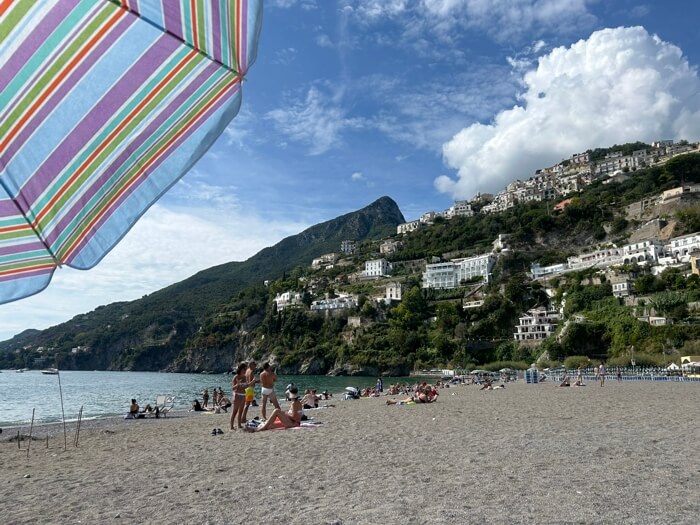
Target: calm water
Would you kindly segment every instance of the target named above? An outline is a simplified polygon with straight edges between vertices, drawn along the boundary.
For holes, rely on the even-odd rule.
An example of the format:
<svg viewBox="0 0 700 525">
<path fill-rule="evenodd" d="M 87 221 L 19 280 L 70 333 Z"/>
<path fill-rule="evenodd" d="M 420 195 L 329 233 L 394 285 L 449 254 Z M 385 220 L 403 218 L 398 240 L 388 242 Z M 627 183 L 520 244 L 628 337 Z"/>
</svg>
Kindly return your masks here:
<svg viewBox="0 0 700 525">
<path fill-rule="evenodd" d="M 231 375 L 178 374 L 146 372 L 107 372 L 61 371 L 60 376 L 66 420 L 75 420 L 82 405 L 84 418 L 96 418 L 125 414 L 132 398 L 136 398 L 142 407 L 149 403 L 153 404 L 157 395 L 171 394 L 176 396 L 175 409 L 188 409 L 195 397 L 200 398 L 205 387 L 211 392 L 214 387 L 222 387 L 227 397 L 231 395 Z M 35 422 L 44 423 L 61 421 L 61 406 L 59 390 L 59 375 L 42 375 L 39 370 L 20 373 L 4 370 L 0 375 L 0 427 L 25 423 L 31 421 L 32 409 L 36 407 Z M 366 387 L 375 384 L 376 378 L 366 377 L 290 376 L 279 376 L 276 386 L 278 398 L 282 396 L 288 383 L 294 382 L 301 392 L 306 388 L 316 388 L 319 393 L 326 389 L 338 399 L 346 386 Z M 388 378 L 383 378 L 385 386 L 397 381 L 408 382 L 408 378 Z M 256 394 L 259 401 L 259 384 Z"/>
</svg>

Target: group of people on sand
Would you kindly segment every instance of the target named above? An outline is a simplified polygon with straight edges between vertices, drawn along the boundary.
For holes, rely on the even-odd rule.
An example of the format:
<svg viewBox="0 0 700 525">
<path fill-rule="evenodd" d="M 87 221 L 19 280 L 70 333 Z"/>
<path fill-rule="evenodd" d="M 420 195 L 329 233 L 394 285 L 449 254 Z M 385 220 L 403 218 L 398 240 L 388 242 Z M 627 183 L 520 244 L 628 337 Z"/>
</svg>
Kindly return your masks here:
<svg viewBox="0 0 700 525">
<path fill-rule="evenodd" d="M 400 400 L 394 399 L 388 399 L 386 402 L 387 405 L 401 405 L 411 403 L 431 403 L 436 401 L 439 394 L 436 388 L 424 382 L 424 383 L 415 389 L 414 393 L 408 397 Z"/>
<path fill-rule="evenodd" d="M 302 415 L 302 404 L 299 398 L 298 389 L 293 386 L 289 388 L 287 396 L 291 401 L 290 409 L 286 412 L 282 410 L 275 394 L 274 387 L 277 377 L 276 373 L 272 370 L 269 363 L 264 363 L 260 375 L 256 377 L 256 363 L 252 361 L 248 363 L 239 364 L 232 380 L 232 389 L 234 398 L 233 407 L 229 422 L 229 430 L 244 429 L 248 431 L 260 431 L 277 428 L 281 425 L 285 428 L 297 427 L 301 425 Z M 258 382 L 261 386 L 262 401 L 260 406 L 262 423 L 253 428 L 246 425 L 248 410 L 255 400 L 255 392 L 254 387 Z M 268 418 L 267 410 L 268 400 L 275 407 Z"/>
<path fill-rule="evenodd" d="M 202 399 L 201 403 L 198 399 L 194 399 L 191 406 L 191 411 L 204 411 L 220 413 L 221 412 L 226 412 L 232 405 L 230 399 L 224 395 L 224 393 L 221 387 L 214 387 L 212 390 L 212 394 L 210 398 L 209 389 L 205 389 L 202 393 Z M 211 406 L 209 402 L 211 398 Z"/>
<path fill-rule="evenodd" d="M 144 418 L 148 415 L 153 415 L 157 418 L 159 417 L 160 413 L 159 407 L 153 407 L 149 404 L 146 405 L 142 411 L 137 401 L 137 400 L 132 398 L 129 409 L 124 419 L 135 419 Z"/>
</svg>

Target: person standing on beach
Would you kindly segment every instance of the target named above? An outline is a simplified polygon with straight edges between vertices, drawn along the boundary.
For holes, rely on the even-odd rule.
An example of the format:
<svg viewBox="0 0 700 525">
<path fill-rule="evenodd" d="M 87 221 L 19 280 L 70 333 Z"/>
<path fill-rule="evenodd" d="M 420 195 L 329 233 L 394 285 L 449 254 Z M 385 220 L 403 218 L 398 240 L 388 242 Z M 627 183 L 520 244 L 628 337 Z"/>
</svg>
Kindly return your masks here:
<svg viewBox="0 0 700 525">
<path fill-rule="evenodd" d="M 269 398 L 275 409 L 281 409 L 275 393 L 274 388 L 277 377 L 275 372 L 271 371 L 269 361 L 263 364 L 263 370 L 260 375 L 262 399 L 261 408 L 261 416 L 263 420 L 267 420 L 266 413 L 266 406 Z"/>
<path fill-rule="evenodd" d="M 598 375 L 600 382 L 600 386 L 602 387 L 604 386 L 605 378 L 605 374 L 606 372 L 604 363 L 601 360 L 601 363 L 598 369 Z"/>
<path fill-rule="evenodd" d="M 236 422 L 239 429 L 243 429 L 242 422 L 242 416 L 245 403 L 245 390 L 248 386 L 248 382 L 246 380 L 246 372 L 247 364 L 244 362 L 238 365 L 237 369 L 232 381 L 233 405 L 233 409 L 230 418 L 229 430 L 233 432 L 235 423 Z"/>
<path fill-rule="evenodd" d="M 251 361 L 248 366 L 245 375 L 246 382 L 248 385 L 245 389 L 245 404 L 242 416 L 242 421 L 247 421 L 247 416 L 249 407 L 254 401 L 255 397 L 255 393 L 254 386 L 256 382 L 255 376 L 256 368 L 256 361 Z"/>
<path fill-rule="evenodd" d="M 209 397 L 209 393 L 207 388 L 206 387 L 202 395 L 203 397 L 203 402 L 202 404 L 204 408 L 207 408 L 208 407 Z"/>
</svg>

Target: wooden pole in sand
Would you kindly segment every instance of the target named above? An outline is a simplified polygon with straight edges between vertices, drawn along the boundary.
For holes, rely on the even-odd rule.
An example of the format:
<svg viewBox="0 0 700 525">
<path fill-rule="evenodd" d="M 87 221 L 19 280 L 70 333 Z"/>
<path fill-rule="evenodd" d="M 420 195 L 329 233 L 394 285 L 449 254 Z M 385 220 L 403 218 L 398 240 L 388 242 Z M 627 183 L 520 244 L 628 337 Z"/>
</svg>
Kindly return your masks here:
<svg viewBox="0 0 700 525">
<path fill-rule="evenodd" d="M 62 392 L 60 373 L 61 372 L 57 370 L 58 381 L 59 385 L 60 400 L 61 400 L 62 415 L 64 434 L 64 450 L 67 450 L 67 435 L 65 417 L 64 406 Z"/>
<path fill-rule="evenodd" d="M 76 435 L 74 441 L 74 447 L 78 447 L 79 438 L 79 434 L 81 425 L 83 409 L 83 406 L 81 406 L 78 417 L 78 419 L 76 431 Z"/>
<path fill-rule="evenodd" d="M 30 448 L 32 439 L 33 427 L 35 412 L 35 408 L 33 408 L 31 423 L 30 428 L 29 437 L 29 441 L 27 449 L 27 459 L 29 456 Z"/>
</svg>

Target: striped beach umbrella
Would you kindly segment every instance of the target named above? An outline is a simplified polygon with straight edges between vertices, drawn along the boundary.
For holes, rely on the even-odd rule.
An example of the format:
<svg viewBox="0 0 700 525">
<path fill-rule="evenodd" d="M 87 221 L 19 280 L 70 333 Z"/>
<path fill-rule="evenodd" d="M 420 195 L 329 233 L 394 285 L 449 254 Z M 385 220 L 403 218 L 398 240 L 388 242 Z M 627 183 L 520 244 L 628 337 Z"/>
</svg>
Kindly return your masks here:
<svg viewBox="0 0 700 525">
<path fill-rule="evenodd" d="M 37 293 L 47 286 L 58 265 L 89 270 L 110 251 L 142 215 L 165 192 L 196 163 L 236 115 L 241 103 L 241 81 L 255 58 L 262 17 L 262 0 L 0 0 L 0 304 Z"/>
</svg>

